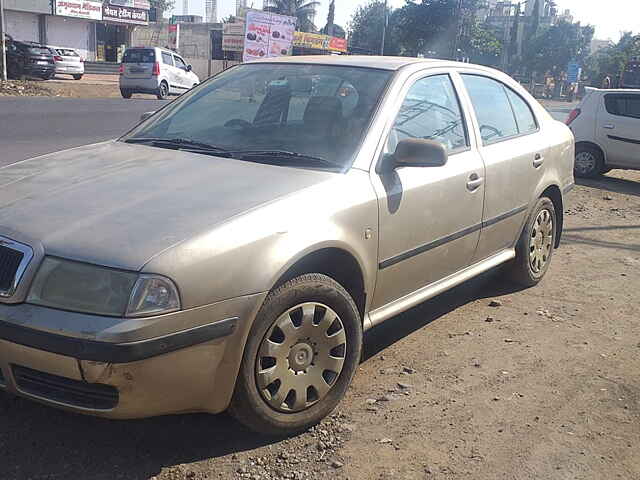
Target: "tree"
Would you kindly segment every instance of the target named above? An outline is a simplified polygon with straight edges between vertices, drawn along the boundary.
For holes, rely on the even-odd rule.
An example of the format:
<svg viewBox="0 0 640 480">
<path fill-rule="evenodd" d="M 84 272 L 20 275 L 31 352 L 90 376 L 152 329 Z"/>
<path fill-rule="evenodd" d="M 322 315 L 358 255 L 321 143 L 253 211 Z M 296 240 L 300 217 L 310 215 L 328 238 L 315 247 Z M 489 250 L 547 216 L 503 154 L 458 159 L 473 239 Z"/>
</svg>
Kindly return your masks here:
<svg viewBox="0 0 640 480">
<path fill-rule="evenodd" d="M 235 15 L 231 15 L 231 14 L 226 17 L 222 19 L 222 23 L 236 23 L 237 20 Z"/>
<path fill-rule="evenodd" d="M 264 10 L 278 14 L 291 16 L 297 18 L 297 30 L 305 32 L 315 32 L 316 28 L 313 22 L 315 16 L 320 2 L 313 0 L 264 0 Z"/>
<path fill-rule="evenodd" d="M 326 25 L 324 29 L 324 32 L 326 35 L 333 36 L 334 31 L 335 15 L 335 0 L 332 0 L 329 6 L 329 8 Z"/>
<path fill-rule="evenodd" d="M 349 27 L 349 32 L 350 46 L 353 51 L 366 54 L 378 54 L 380 50 L 385 14 L 384 7 L 384 2 L 377 0 L 373 0 L 366 4 L 358 7 L 352 17 Z M 388 8 L 389 22 L 385 39 L 385 46 L 384 51 L 385 55 L 396 55 L 400 53 L 399 42 L 395 26 L 396 12 Z"/>
<path fill-rule="evenodd" d="M 509 65 L 511 65 L 513 70 L 516 70 L 518 64 L 519 51 L 519 35 L 521 16 L 521 5 L 519 2 L 516 7 L 515 16 L 513 24 L 511 30 L 509 52 Z"/>
<path fill-rule="evenodd" d="M 499 39 L 490 31 L 477 24 L 472 26 L 468 42 L 463 47 L 469 58 L 472 63 L 494 66 L 498 66 L 502 52 L 503 46 Z"/>
<path fill-rule="evenodd" d="M 174 7 L 175 1 L 176 0 L 150 0 L 150 3 L 152 8 L 156 8 L 159 12 L 164 12 L 170 10 Z"/>
<path fill-rule="evenodd" d="M 585 69 L 587 75 L 591 81 L 592 86 L 600 86 L 607 75 L 614 80 L 623 70 L 628 61 L 634 58 L 640 58 L 640 34 L 636 35 L 630 32 L 626 32 L 622 36 L 619 42 L 603 49 L 588 58 Z"/>
</svg>

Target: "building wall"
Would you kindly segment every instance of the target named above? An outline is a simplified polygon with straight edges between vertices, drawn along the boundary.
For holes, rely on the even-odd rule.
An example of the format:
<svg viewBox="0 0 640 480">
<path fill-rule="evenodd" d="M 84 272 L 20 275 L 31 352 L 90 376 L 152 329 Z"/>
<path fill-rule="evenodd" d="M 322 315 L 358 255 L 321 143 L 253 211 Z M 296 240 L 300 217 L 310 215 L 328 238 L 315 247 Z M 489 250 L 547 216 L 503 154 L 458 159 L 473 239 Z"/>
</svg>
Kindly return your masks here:
<svg viewBox="0 0 640 480">
<path fill-rule="evenodd" d="M 95 56 L 95 38 L 92 30 L 96 28 L 94 23 L 86 20 L 59 16 L 47 16 L 46 20 L 47 24 L 47 44 L 52 46 L 74 48 L 82 58 L 93 60 Z"/>
<path fill-rule="evenodd" d="M 50 0 L 4 0 L 4 9 L 9 10 L 24 11 L 33 13 L 48 14 L 52 14 L 52 8 Z"/>
<path fill-rule="evenodd" d="M 8 10 L 4 13 L 6 14 L 5 24 L 7 33 L 12 36 L 15 40 L 38 42 L 40 41 L 39 22 L 39 15 L 37 14 Z"/>
</svg>

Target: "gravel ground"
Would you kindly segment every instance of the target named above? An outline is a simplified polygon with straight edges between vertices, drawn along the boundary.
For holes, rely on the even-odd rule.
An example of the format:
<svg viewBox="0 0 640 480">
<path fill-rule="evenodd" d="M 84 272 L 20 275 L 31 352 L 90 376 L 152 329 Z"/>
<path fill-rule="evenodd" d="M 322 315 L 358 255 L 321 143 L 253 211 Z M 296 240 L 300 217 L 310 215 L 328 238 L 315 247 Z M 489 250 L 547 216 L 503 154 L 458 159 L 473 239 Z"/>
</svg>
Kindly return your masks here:
<svg viewBox="0 0 640 480">
<path fill-rule="evenodd" d="M 555 253 L 551 270 L 541 286 L 521 291 L 502 281 L 496 272 L 483 276 L 391 320 L 367 334 L 365 357 L 347 397 L 332 416 L 308 432 L 289 439 L 262 437 L 244 429 L 227 416 L 188 415 L 124 422 L 102 420 L 61 412 L 0 393 L 0 462 L 3 479 L 282 479 L 348 478 L 354 480 L 377 479 L 594 479 L 640 479 L 640 457 L 635 453 L 640 445 L 640 304 L 638 300 L 640 256 L 640 173 L 614 171 L 600 180 L 584 182 L 569 196 L 563 247 Z"/>
</svg>

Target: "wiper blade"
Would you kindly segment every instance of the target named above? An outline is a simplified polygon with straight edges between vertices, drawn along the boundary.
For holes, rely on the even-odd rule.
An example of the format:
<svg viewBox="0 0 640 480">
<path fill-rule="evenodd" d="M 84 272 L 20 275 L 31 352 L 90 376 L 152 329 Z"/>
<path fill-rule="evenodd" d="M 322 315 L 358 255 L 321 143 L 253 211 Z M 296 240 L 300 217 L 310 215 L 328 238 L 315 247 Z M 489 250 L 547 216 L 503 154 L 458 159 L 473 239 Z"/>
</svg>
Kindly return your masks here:
<svg viewBox="0 0 640 480">
<path fill-rule="evenodd" d="M 318 163 L 335 168 L 341 169 L 345 167 L 341 163 L 320 157 L 313 156 L 290 151 L 276 150 L 246 150 L 242 151 L 231 151 L 225 152 L 237 158 L 274 158 L 272 157 L 281 158 L 292 158 Z"/>
<path fill-rule="evenodd" d="M 225 148 L 214 145 L 185 138 L 132 138 L 125 140 L 125 143 L 139 143 L 143 144 L 147 143 L 156 145 L 161 144 L 173 146 L 180 148 L 190 149 L 191 148 L 203 150 L 207 151 L 228 152 Z"/>
</svg>

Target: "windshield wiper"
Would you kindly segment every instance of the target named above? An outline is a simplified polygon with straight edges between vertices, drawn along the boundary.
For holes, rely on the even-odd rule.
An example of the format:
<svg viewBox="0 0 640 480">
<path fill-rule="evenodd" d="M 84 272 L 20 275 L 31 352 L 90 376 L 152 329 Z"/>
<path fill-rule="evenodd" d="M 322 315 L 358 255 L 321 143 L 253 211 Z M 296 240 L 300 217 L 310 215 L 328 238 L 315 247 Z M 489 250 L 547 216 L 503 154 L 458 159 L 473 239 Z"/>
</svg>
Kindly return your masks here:
<svg viewBox="0 0 640 480">
<path fill-rule="evenodd" d="M 224 148 L 206 143 L 184 138 L 152 138 L 148 137 L 146 138 L 130 138 L 124 141 L 127 143 L 136 143 L 158 145 L 164 145 L 176 147 L 180 149 L 208 151 L 207 152 L 215 151 L 214 152 L 228 153 L 228 150 Z"/>
<path fill-rule="evenodd" d="M 312 162 L 318 164 L 322 164 L 329 167 L 342 169 L 345 167 L 341 163 L 320 157 L 311 156 L 295 152 L 279 150 L 245 150 L 241 151 L 228 151 L 226 153 L 234 157 L 243 159 L 260 158 L 279 158 L 300 159 L 298 160 Z"/>
</svg>

